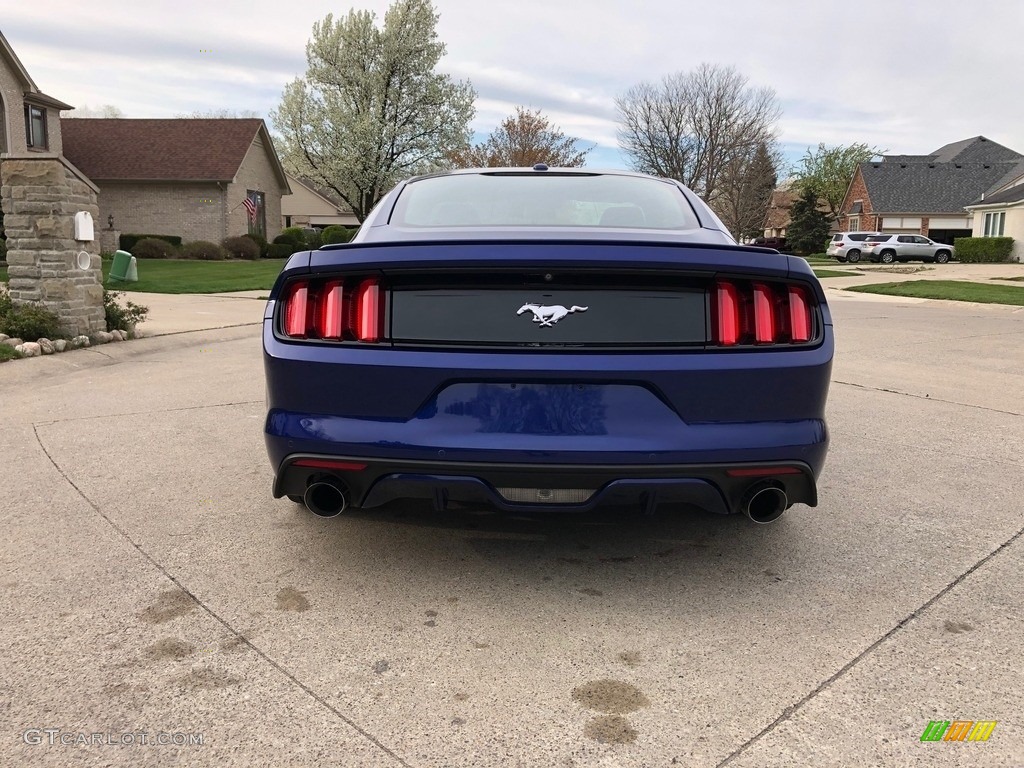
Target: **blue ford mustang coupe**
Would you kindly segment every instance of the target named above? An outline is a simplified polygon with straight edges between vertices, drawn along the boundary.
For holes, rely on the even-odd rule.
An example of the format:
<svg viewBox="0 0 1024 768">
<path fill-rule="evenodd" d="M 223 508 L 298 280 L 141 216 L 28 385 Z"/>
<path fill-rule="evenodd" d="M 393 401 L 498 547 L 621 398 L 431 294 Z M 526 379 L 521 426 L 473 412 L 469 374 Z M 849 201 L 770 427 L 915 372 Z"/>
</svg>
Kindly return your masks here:
<svg viewBox="0 0 1024 768">
<path fill-rule="evenodd" d="M 831 318 L 820 283 L 804 260 L 761 248 L 738 246 L 706 204 L 678 182 L 627 172 L 538 167 L 483 169 L 416 177 L 400 184 L 374 208 L 351 243 L 293 254 L 278 279 L 265 310 L 263 338 L 268 404 L 265 433 L 277 498 L 285 496 L 328 518 L 347 507 L 375 507 L 397 499 L 426 498 L 441 510 L 453 503 L 484 505 L 508 512 L 587 511 L 600 504 L 627 504 L 651 512 L 659 502 L 687 503 L 715 513 L 743 512 L 755 522 L 771 522 L 795 502 L 814 506 L 829 439 L 824 416 L 834 344 Z"/>
</svg>

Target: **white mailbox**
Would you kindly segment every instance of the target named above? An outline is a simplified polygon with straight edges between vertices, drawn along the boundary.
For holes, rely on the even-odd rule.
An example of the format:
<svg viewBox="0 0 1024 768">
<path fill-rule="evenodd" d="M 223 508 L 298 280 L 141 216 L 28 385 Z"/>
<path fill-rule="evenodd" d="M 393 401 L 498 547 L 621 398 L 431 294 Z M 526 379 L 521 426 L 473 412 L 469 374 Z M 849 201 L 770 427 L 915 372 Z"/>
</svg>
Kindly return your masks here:
<svg viewBox="0 0 1024 768">
<path fill-rule="evenodd" d="M 74 221 L 74 239 L 77 241 L 90 241 L 94 240 L 94 228 L 92 216 L 88 211 L 81 211 L 75 214 Z"/>
</svg>

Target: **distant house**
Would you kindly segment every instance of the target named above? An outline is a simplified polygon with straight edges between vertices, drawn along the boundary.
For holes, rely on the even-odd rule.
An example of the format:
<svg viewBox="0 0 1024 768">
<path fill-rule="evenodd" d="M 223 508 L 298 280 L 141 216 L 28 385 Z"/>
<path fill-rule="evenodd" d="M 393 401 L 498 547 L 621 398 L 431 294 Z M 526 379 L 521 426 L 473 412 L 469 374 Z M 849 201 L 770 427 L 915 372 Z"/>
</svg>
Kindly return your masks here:
<svg viewBox="0 0 1024 768">
<path fill-rule="evenodd" d="M 313 182 L 307 179 L 302 179 L 288 174 L 287 178 L 292 192 L 281 199 L 282 226 L 286 227 L 295 226 L 305 228 L 321 229 L 334 224 L 349 227 L 359 227 L 359 221 L 348 206 L 332 191 L 319 187 Z"/>
<path fill-rule="evenodd" d="M 1007 185 L 1012 178 L 1024 175 L 1024 155 L 980 136 L 944 145 L 928 155 L 895 155 L 864 163 L 858 167 L 842 206 L 842 220 L 847 231 L 882 231 L 888 233 L 921 234 L 951 245 L 956 237 L 972 236 L 974 217 L 964 207 L 978 201 L 984 194 L 997 191 Z"/>
<path fill-rule="evenodd" d="M 793 205 L 800 196 L 798 192 L 791 188 L 790 183 L 786 182 L 772 192 L 766 216 L 764 227 L 764 238 L 785 238 L 791 219 L 791 210 Z M 830 210 L 827 201 L 819 199 L 818 210 L 829 214 Z M 830 232 L 839 232 L 838 223 L 829 217 L 832 222 Z"/>
<path fill-rule="evenodd" d="M 1020 163 L 1000 187 L 991 194 L 985 193 L 965 208 L 972 216 L 972 236 L 977 237 L 1014 237 L 1013 250 L 1010 258 L 1019 262 L 1024 262 L 1024 163 Z"/>
<path fill-rule="evenodd" d="M 280 232 L 282 196 L 290 193 L 289 184 L 263 120 L 257 119 L 63 119 L 64 153 L 99 186 L 99 225 L 118 232 L 177 235 L 185 241 L 200 240 L 218 241 L 228 236 L 255 233 L 271 239 Z"/>
<path fill-rule="evenodd" d="M 772 192 L 766 216 L 764 231 L 764 238 L 784 238 L 791 218 L 791 208 L 797 197 L 796 193 L 787 188 L 779 187 Z"/>
</svg>

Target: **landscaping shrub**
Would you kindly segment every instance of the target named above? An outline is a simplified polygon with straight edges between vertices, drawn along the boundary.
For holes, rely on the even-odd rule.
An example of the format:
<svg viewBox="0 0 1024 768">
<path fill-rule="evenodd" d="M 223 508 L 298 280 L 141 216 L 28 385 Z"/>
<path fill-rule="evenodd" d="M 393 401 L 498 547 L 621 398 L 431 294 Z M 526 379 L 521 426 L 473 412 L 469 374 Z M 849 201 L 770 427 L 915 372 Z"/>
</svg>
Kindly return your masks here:
<svg viewBox="0 0 1024 768">
<path fill-rule="evenodd" d="M 123 293 L 116 291 L 109 291 L 104 288 L 103 301 L 107 331 L 117 330 L 134 331 L 136 325 L 144 320 L 148 314 L 149 308 L 127 300 L 123 307 L 118 301 Z"/>
<path fill-rule="evenodd" d="M 228 254 L 226 250 L 218 244 L 207 241 L 198 240 L 187 243 L 182 247 L 181 254 L 182 258 L 205 260 L 223 260 L 227 258 Z"/>
<path fill-rule="evenodd" d="M 15 359 L 18 359 L 22 356 L 14 348 L 0 343 L 0 363 Z"/>
<path fill-rule="evenodd" d="M 349 242 L 358 230 L 358 228 L 350 228 L 339 225 L 331 225 L 324 229 L 322 235 L 322 240 L 323 244 L 327 244 L 344 243 Z"/>
<path fill-rule="evenodd" d="M 233 258 L 256 260 L 260 258 L 260 246 L 252 239 L 246 236 L 230 237 L 223 239 L 221 243 L 224 250 Z"/>
<path fill-rule="evenodd" d="M 0 238 L 0 262 L 6 262 L 6 255 L 7 251 L 6 240 Z"/>
<path fill-rule="evenodd" d="M 266 258 L 268 254 L 269 243 L 265 237 L 257 233 L 242 235 L 242 236 L 251 240 L 259 246 L 259 254 L 260 258 Z"/>
<path fill-rule="evenodd" d="M 60 338 L 65 335 L 62 330 L 60 320 L 57 315 L 41 306 L 29 304 L 17 304 L 9 306 L 0 317 L 0 332 L 10 337 L 20 338 L 24 341 L 36 341 L 40 338 L 47 338 L 51 339 Z"/>
<path fill-rule="evenodd" d="M 165 240 L 156 238 L 147 237 L 137 241 L 130 251 L 132 255 L 139 259 L 169 259 L 176 257 L 176 251 L 174 247 Z"/>
<path fill-rule="evenodd" d="M 321 231 L 313 229 L 315 230 L 308 230 L 305 232 L 306 238 L 306 247 L 311 250 L 318 250 L 322 245 L 322 236 Z"/>
<path fill-rule="evenodd" d="M 0 322 L 9 313 L 13 306 L 12 301 L 5 285 L 0 284 Z"/>
<path fill-rule="evenodd" d="M 278 243 L 276 242 L 269 245 L 268 250 L 268 258 L 276 259 L 283 258 L 287 258 L 295 252 L 295 247 L 289 243 Z"/>
<path fill-rule="evenodd" d="M 275 243 L 290 243 L 296 246 L 296 250 L 302 250 L 306 248 L 307 244 L 307 238 L 302 228 L 298 227 L 286 227 L 281 232 L 273 241 Z"/>
<path fill-rule="evenodd" d="M 954 242 L 956 260 L 965 263 L 989 263 L 1008 262 L 1013 246 L 1013 237 L 969 237 L 967 238 L 956 238 Z"/>
<path fill-rule="evenodd" d="M 183 239 L 179 236 L 175 236 L 155 234 L 122 234 L 119 238 L 119 249 L 129 252 L 134 253 L 134 247 L 141 239 L 156 239 L 163 240 L 176 247 L 181 246 Z"/>
</svg>

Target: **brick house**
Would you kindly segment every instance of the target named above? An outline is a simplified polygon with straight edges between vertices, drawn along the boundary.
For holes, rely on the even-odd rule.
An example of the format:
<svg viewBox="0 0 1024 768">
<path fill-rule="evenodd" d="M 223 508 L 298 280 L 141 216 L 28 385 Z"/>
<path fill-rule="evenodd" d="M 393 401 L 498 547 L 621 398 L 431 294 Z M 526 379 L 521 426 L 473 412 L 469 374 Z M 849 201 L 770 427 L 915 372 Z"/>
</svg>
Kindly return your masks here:
<svg viewBox="0 0 1024 768">
<path fill-rule="evenodd" d="M 1001 189 L 1012 177 L 1024 175 L 1024 156 L 980 135 L 946 145 L 927 155 L 894 155 L 860 164 L 849 187 L 841 209 L 841 221 L 845 231 L 880 231 L 888 233 L 920 234 L 951 245 L 955 238 L 972 236 L 973 218 L 964 208 L 985 194 Z"/>
<path fill-rule="evenodd" d="M 281 230 L 281 198 L 292 192 L 266 127 L 262 119 L 63 119 L 62 126 L 65 154 L 99 186 L 99 224 L 102 228 L 104 250 L 111 250 L 117 232 L 178 235 L 186 242 L 194 240 L 220 241 L 224 237 L 256 232 L 272 240 Z"/>
</svg>

